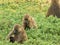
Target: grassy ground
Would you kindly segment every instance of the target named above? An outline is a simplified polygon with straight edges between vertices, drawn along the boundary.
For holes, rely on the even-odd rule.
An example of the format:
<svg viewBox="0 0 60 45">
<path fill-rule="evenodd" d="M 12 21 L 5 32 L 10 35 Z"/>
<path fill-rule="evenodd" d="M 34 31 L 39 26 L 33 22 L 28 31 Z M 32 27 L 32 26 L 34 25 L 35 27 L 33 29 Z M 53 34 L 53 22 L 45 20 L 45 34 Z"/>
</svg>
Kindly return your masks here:
<svg viewBox="0 0 60 45">
<path fill-rule="evenodd" d="M 29 39 L 22 44 L 21 45 L 60 45 L 60 19 L 59 19 L 56 17 L 51 16 L 47 18 L 45 17 L 46 15 L 47 10 L 49 6 L 50 5 L 46 3 L 46 4 L 42 1 L 40 6 L 40 3 L 36 2 L 26 2 L 28 1 L 24 2 L 21 2 L 17 4 L 16 2 L 6 3 L 6 1 L 3 3 L 0 2 L 1 3 L 0 6 L 0 45 L 19 45 L 21 44 L 16 43 L 18 42 L 13 43 L 13 44 L 6 40 L 4 40 L 9 32 L 13 27 L 13 25 L 17 23 L 21 25 L 22 25 L 22 19 L 24 15 L 24 14 L 28 13 L 29 14 L 33 17 L 34 17 L 35 21 L 36 20 L 38 27 L 38 29 L 34 29 L 26 30 L 26 32 L 28 36 Z"/>
</svg>

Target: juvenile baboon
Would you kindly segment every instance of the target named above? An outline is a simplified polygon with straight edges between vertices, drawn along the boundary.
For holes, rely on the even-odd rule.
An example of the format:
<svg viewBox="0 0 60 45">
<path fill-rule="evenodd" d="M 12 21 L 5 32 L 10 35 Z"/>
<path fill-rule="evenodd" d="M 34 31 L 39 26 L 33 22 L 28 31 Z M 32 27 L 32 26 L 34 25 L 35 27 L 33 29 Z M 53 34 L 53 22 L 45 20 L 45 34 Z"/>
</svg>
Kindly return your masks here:
<svg viewBox="0 0 60 45">
<path fill-rule="evenodd" d="M 60 18 L 60 11 L 59 0 L 51 0 L 51 5 L 48 10 L 46 17 L 51 16 L 49 15 L 58 16 L 56 17 Z"/>
<path fill-rule="evenodd" d="M 29 29 L 32 28 L 37 28 L 36 22 L 35 22 L 34 18 L 27 14 L 23 17 L 23 25 L 24 29 L 29 28 Z"/>
<path fill-rule="evenodd" d="M 16 41 L 20 43 L 23 43 L 26 39 L 27 41 L 27 35 L 23 27 L 18 24 L 16 24 L 13 28 L 13 30 L 8 34 L 7 39 L 11 40 L 9 41 L 13 43 Z"/>
</svg>

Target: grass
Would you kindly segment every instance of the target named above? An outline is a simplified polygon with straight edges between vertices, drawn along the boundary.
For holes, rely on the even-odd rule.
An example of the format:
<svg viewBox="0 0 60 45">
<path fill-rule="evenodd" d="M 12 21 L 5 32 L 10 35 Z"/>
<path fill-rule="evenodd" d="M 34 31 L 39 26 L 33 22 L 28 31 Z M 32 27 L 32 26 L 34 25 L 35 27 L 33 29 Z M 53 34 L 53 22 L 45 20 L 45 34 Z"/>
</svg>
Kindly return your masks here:
<svg viewBox="0 0 60 45">
<path fill-rule="evenodd" d="M 14 3 L 6 3 L 0 4 L 0 45 L 60 45 L 60 18 L 55 17 L 51 16 L 47 18 L 45 17 L 46 15 L 47 10 L 49 6 L 48 5 L 44 6 L 46 5 L 42 6 L 42 9 L 40 6 L 37 2 L 25 2 L 23 3 L 18 3 L 20 4 Z M 17 23 L 18 24 L 22 25 L 22 19 L 25 13 L 26 15 L 26 13 L 30 14 L 33 18 L 34 16 L 35 21 L 36 20 L 38 27 L 38 29 L 34 29 L 26 30 L 26 32 L 28 36 L 28 40 L 26 41 L 22 44 L 18 44 L 17 42 L 13 43 L 8 42 L 10 41 L 4 40 L 9 32 L 9 30 L 10 32 L 13 27 L 13 25 Z M 43 5 L 43 4 L 42 3 L 42 5 Z"/>
</svg>

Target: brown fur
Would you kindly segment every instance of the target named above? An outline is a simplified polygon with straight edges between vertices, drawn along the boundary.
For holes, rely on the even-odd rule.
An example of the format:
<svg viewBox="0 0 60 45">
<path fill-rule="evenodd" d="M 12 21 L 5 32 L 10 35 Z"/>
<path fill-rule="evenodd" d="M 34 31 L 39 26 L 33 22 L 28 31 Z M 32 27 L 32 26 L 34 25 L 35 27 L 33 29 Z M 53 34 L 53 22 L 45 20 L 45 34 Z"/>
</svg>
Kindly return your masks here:
<svg viewBox="0 0 60 45">
<path fill-rule="evenodd" d="M 32 28 L 37 28 L 36 22 L 35 22 L 34 18 L 27 14 L 23 17 L 23 25 L 24 29 L 29 28 L 29 29 Z"/>
<path fill-rule="evenodd" d="M 27 35 L 23 27 L 22 27 L 18 24 L 16 24 L 11 32 L 8 34 L 7 39 L 10 39 L 10 43 L 11 41 L 12 43 L 16 41 L 20 43 L 23 43 L 26 39 L 27 41 Z M 13 36 L 12 37 L 12 35 L 13 35 Z"/>
<path fill-rule="evenodd" d="M 59 0 L 51 0 L 51 5 L 49 9 L 48 10 L 46 17 L 51 16 L 49 15 L 58 16 L 56 17 L 60 18 L 60 11 L 59 4 Z"/>
</svg>

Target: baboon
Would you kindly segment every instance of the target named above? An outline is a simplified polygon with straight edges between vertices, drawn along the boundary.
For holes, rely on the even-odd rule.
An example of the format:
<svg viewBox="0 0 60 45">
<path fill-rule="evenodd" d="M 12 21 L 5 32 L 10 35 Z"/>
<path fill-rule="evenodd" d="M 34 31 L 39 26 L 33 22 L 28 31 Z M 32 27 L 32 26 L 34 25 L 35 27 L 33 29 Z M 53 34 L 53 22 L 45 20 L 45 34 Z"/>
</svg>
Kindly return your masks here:
<svg viewBox="0 0 60 45">
<path fill-rule="evenodd" d="M 49 15 L 58 16 L 56 17 L 60 18 L 60 11 L 59 0 L 51 0 L 51 5 L 48 10 L 46 17 L 51 16 Z"/>
<path fill-rule="evenodd" d="M 36 22 L 35 22 L 34 18 L 27 14 L 23 17 L 23 25 L 24 29 L 29 28 L 27 29 L 33 28 L 37 28 Z"/>
<path fill-rule="evenodd" d="M 9 41 L 13 43 L 16 42 L 14 41 L 21 43 L 22 43 L 26 40 L 28 39 L 27 36 L 27 35 L 23 27 L 18 24 L 16 24 L 13 28 L 13 29 L 8 35 L 6 38 L 7 39 L 11 40 Z"/>
</svg>

